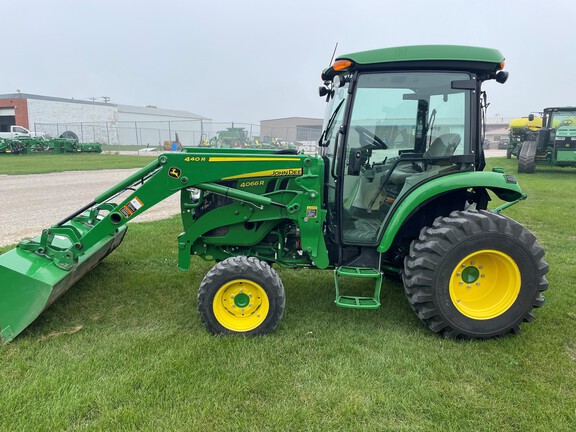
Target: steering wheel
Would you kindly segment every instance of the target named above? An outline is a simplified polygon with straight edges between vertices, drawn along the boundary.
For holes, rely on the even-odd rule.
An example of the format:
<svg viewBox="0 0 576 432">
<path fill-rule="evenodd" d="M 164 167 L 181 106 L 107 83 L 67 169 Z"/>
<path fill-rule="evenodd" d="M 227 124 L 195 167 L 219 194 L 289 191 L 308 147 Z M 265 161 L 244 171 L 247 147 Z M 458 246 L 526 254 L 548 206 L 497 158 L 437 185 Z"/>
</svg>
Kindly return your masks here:
<svg viewBox="0 0 576 432">
<path fill-rule="evenodd" d="M 367 129 L 363 127 L 359 126 L 355 126 L 355 130 L 359 133 L 362 141 L 372 141 L 367 145 L 376 149 L 387 149 L 388 147 L 386 143 L 379 137 Z"/>
</svg>

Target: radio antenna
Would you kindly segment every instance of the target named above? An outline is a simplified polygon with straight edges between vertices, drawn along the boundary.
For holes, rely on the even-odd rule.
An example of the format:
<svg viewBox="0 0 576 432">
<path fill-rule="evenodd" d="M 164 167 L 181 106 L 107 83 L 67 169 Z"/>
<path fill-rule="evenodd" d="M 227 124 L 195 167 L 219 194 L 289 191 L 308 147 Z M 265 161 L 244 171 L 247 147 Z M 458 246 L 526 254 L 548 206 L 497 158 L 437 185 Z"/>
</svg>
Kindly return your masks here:
<svg viewBox="0 0 576 432">
<path fill-rule="evenodd" d="M 330 61 L 328 67 L 330 67 L 334 59 L 335 54 L 338 46 L 338 42 L 336 42 L 334 50 Z"/>
</svg>

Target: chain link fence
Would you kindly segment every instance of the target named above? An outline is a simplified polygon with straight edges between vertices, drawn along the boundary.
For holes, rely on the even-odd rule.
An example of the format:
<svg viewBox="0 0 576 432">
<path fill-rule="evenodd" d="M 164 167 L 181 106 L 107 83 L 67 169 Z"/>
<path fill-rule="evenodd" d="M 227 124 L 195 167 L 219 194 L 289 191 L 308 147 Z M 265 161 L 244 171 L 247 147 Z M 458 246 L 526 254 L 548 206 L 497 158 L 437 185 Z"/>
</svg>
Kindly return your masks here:
<svg viewBox="0 0 576 432">
<path fill-rule="evenodd" d="M 158 150 L 165 151 L 178 150 L 182 147 L 214 147 L 225 148 L 243 147 L 266 148 L 294 148 L 312 153 L 316 151 L 317 142 L 321 133 L 320 128 L 300 127 L 268 127 L 261 131 L 261 125 L 230 122 L 217 122 L 200 120 L 89 122 L 67 123 L 35 123 L 34 130 L 50 137 L 70 137 L 84 143 L 97 142 L 102 145 L 104 151 L 123 151 Z"/>
</svg>

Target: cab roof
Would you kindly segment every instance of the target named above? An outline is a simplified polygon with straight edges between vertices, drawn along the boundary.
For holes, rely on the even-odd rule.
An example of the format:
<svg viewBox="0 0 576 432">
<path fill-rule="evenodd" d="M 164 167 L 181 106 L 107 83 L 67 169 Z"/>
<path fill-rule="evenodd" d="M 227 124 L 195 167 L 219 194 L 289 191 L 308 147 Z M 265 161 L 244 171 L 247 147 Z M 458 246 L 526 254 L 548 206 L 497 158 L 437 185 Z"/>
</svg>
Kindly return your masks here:
<svg viewBox="0 0 576 432">
<path fill-rule="evenodd" d="M 488 48 L 470 46 L 450 45 L 416 45 L 411 46 L 392 47 L 353 53 L 339 56 L 335 61 L 348 60 L 352 62 L 352 66 L 347 70 L 385 70 L 418 69 L 447 69 L 464 70 L 473 72 L 494 73 L 503 67 L 504 57 L 499 50 Z M 322 75 L 323 79 L 330 79 L 339 72 L 335 71 L 333 65 L 324 71 Z"/>
</svg>

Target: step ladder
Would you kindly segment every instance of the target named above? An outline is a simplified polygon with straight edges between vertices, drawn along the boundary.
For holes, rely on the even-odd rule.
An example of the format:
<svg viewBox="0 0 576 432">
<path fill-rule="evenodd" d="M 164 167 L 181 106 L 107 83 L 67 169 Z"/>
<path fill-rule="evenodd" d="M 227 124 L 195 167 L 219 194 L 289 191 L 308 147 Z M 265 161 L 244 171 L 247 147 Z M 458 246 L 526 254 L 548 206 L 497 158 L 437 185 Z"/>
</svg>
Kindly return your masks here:
<svg viewBox="0 0 576 432">
<path fill-rule="evenodd" d="M 382 274 L 379 269 L 363 267 L 340 266 L 335 269 L 334 274 L 336 297 L 335 302 L 337 306 L 346 308 L 363 309 L 377 309 L 381 307 L 380 298 L 380 294 L 382 283 Z M 373 297 L 367 297 L 344 295 L 340 295 L 339 279 L 340 277 L 349 278 L 375 279 L 375 288 Z"/>
</svg>

